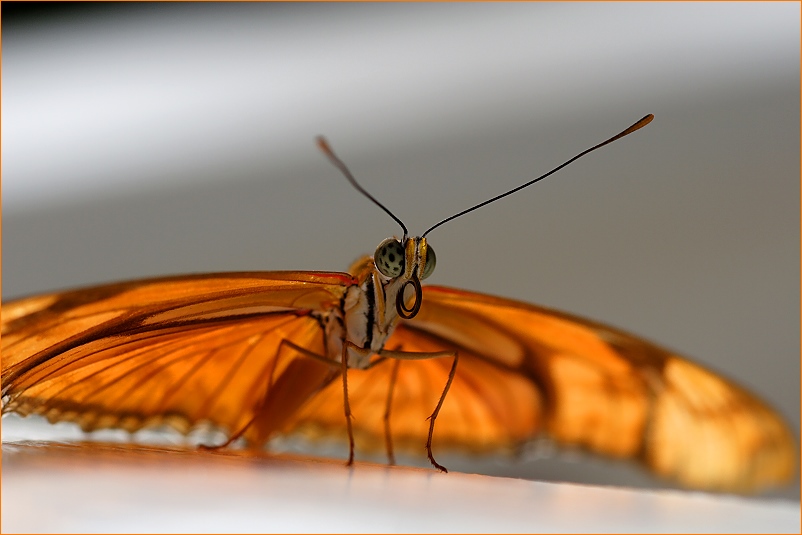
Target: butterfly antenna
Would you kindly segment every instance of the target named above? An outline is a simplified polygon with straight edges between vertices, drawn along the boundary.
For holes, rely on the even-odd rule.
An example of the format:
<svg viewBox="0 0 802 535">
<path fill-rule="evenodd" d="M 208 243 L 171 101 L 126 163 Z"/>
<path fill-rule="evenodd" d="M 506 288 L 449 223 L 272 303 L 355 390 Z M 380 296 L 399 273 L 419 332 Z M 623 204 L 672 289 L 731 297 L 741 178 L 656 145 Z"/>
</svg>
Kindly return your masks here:
<svg viewBox="0 0 802 535">
<path fill-rule="evenodd" d="M 651 122 L 654 118 L 654 114 L 648 114 L 631 126 L 618 134 L 584 151 L 543 175 L 506 192 L 453 215 L 443 220 L 431 227 L 423 233 L 422 237 L 424 237 L 430 232 L 440 226 L 452 220 L 512 194 L 533 184 L 555 173 L 580 158 L 596 150 L 621 138 L 642 128 Z"/>
<path fill-rule="evenodd" d="M 404 232 L 403 241 L 405 243 L 408 233 L 407 228 L 401 220 L 397 217 L 387 208 L 369 193 L 357 182 L 348 168 L 335 154 L 329 145 L 326 139 L 322 136 L 317 136 L 316 141 L 319 148 L 329 159 L 334 166 L 338 168 L 355 189 L 356 189 L 384 211 L 394 220 L 400 225 Z"/>
</svg>

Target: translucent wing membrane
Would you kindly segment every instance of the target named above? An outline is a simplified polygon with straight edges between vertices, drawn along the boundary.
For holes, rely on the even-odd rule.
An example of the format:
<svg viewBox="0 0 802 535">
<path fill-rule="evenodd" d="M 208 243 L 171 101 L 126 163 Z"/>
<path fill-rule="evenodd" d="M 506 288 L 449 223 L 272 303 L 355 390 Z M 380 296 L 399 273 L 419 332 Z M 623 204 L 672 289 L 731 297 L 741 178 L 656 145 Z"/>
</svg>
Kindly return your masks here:
<svg viewBox="0 0 802 535">
<path fill-rule="evenodd" d="M 661 476 L 670 477 L 687 486 L 712 489 L 745 491 L 785 482 L 794 475 L 798 453 L 793 434 L 777 414 L 745 390 L 675 354 L 613 328 L 562 313 L 522 303 L 450 289 L 426 287 L 421 312 L 409 327 L 438 335 L 447 347 L 468 348 L 487 361 L 515 371 L 542 389 L 543 429 L 558 442 L 576 445 L 614 457 L 636 457 Z"/>
<path fill-rule="evenodd" d="M 160 279 L 104 286 L 84 291 L 48 295 L 4 304 L 2 343 L 4 412 L 45 415 L 52 421 L 75 421 L 85 430 L 113 427 L 134 431 L 147 426 L 166 424 L 185 432 L 202 421 L 236 433 L 261 411 L 270 410 L 270 414 L 257 419 L 245 435 L 253 442 L 262 442 L 311 395 L 333 378 L 331 367 L 299 355 L 281 342 L 286 340 L 321 355 L 325 353 L 322 327 L 308 312 L 325 309 L 339 302 L 350 276 L 319 273 L 252 273 Z"/>
<path fill-rule="evenodd" d="M 459 369 L 438 418 L 434 438 L 434 449 L 452 448 L 464 451 L 513 451 L 542 432 L 559 443 L 580 447 L 606 456 L 639 460 L 656 473 L 690 487 L 734 491 L 750 491 L 784 482 L 794 475 L 798 447 L 789 429 L 777 414 L 740 387 L 670 352 L 618 330 L 566 314 L 509 300 L 439 287 L 425 287 L 420 314 L 400 326 L 386 344 L 386 348 L 430 352 L 456 350 L 460 356 Z M 419 453 L 426 439 L 427 426 L 421 425 L 436 403 L 449 371 L 449 358 L 423 361 L 405 361 L 400 364 L 392 405 L 390 425 L 394 444 Z M 392 363 L 383 363 L 365 372 L 349 371 L 350 395 L 359 447 L 384 449 L 383 419 Z M 294 416 L 288 425 L 311 435 L 344 433 L 337 386 L 332 384 Z"/>
<path fill-rule="evenodd" d="M 489 453 L 512 447 L 536 434 L 541 424 L 541 395 L 537 385 L 513 371 L 478 357 L 475 353 L 460 349 L 458 370 L 436 422 L 433 445 L 434 451 L 449 448 L 480 453 Z M 436 404 L 446 382 L 452 362 L 449 358 L 420 360 L 405 360 L 400 362 L 392 400 L 390 424 L 394 448 L 419 454 L 423 452 L 429 429 L 426 421 Z M 384 450 L 385 442 L 383 421 L 393 365 L 393 361 L 386 361 L 368 370 L 348 370 L 349 392 L 357 450 Z M 300 432 L 312 437 L 331 435 L 338 438 L 344 436 L 341 385 L 333 383 L 307 404 L 288 422 L 288 431 Z M 432 352 L 455 346 L 402 324 L 384 347 L 389 349 L 416 352 Z"/>
<path fill-rule="evenodd" d="M 46 415 L 51 421 L 75 421 L 87 430 L 114 427 L 132 430 L 164 423 L 184 432 L 205 421 L 235 434 L 244 429 L 249 444 L 258 447 L 277 434 L 347 437 L 339 369 L 298 353 L 296 347 L 321 356 L 326 354 L 323 330 L 314 313 L 338 306 L 352 277 L 343 274 L 280 272 L 211 275 L 149 280 L 41 296 L 2 305 L 2 361 L 3 412 Z M 677 355 L 618 330 L 566 314 L 509 300 L 439 287 L 424 287 L 420 311 L 414 319 L 402 322 L 384 345 L 386 350 L 429 353 L 459 351 L 459 368 L 436 422 L 433 448 L 481 452 L 512 452 L 539 435 L 608 456 L 638 460 L 658 474 L 692 487 L 745 492 L 780 483 L 794 475 L 797 453 L 795 439 L 780 417 L 745 390 Z M 394 448 L 423 453 L 429 427 L 426 423 L 447 381 L 452 358 L 399 361 L 390 408 L 389 428 Z M 384 421 L 395 362 L 389 359 L 368 370 L 349 370 L 349 391 L 357 449 L 385 449 Z"/>
</svg>

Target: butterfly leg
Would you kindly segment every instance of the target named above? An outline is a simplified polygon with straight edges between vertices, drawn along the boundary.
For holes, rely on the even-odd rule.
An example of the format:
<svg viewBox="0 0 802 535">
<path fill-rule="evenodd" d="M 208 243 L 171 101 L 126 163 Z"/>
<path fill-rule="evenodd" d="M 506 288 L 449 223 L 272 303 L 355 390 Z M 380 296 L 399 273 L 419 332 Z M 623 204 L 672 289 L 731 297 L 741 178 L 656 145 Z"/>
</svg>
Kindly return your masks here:
<svg viewBox="0 0 802 535">
<path fill-rule="evenodd" d="M 347 384 L 347 370 L 348 352 L 347 343 L 344 343 L 343 346 L 341 362 L 341 368 L 343 389 L 344 411 L 346 420 L 349 443 L 349 457 L 347 462 L 347 466 L 352 466 L 354 459 L 354 450 L 355 448 L 351 418 L 351 414 Z"/>
<path fill-rule="evenodd" d="M 395 465 L 395 459 L 393 449 L 392 439 L 390 425 L 391 408 L 395 384 L 397 380 L 398 372 L 401 361 L 396 358 L 391 373 L 390 381 L 383 420 L 384 421 L 385 439 L 387 451 L 388 461 L 390 465 Z"/>
<path fill-rule="evenodd" d="M 352 415 L 349 400 L 347 382 L 348 358 L 351 351 L 366 357 L 371 353 L 371 350 L 360 347 L 347 340 L 343 340 L 341 361 L 338 363 L 326 357 L 321 356 L 307 350 L 285 339 L 284 343 L 306 356 L 332 366 L 340 365 L 343 382 L 344 410 L 346 420 L 349 443 L 349 456 L 347 466 L 352 466 L 354 459 L 355 444 L 351 419 Z"/>
<path fill-rule="evenodd" d="M 223 449 L 229 446 L 246 432 L 261 415 L 261 404 L 259 409 L 256 410 L 248 422 L 223 443 L 218 445 L 208 445 L 200 444 L 199 449 L 210 451 Z M 340 364 L 335 361 L 319 355 L 299 346 L 291 341 L 286 339 L 281 340 L 277 354 L 280 354 L 283 347 L 288 347 L 304 356 L 331 366 L 337 366 Z M 273 360 L 268 377 L 267 387 L 265 390 L 265 400 L 266 400 L 274 381 L 274 374 L 279 358 Z"/>
<path fill-rule="evenodd" d="M 343 340 L 341 361 L 338 363 L 326 357 L 321 356 L 307 350 L 289 341 L 285 340 L 286 344 L 295 349 L 300 353 L 314 359 L 333 366 L 340 364 L 343 381 L 344 409 L 346 420 L 349 443 L 349 457 L 347 462 L 347 466 L 352 466 L 354 459 L 354 455 L 355 445 L 352 425 L 351 421 L 352 417 L 348 393 L 347 380 L 348 358 L 351 351 L 363 356 L 368 357 L 372 351 L 358 346 L 347 340 Z"/>
<path fill-rule="evenodd" d="M 348 357 L 351 350 L 366 357 L 370 355 L 373 351 L 358 346 L 345 339 L 342 346 L 341 369 L 343 381 L 344 409 L 346 420 L 349 443 L 349 458 L 346 466 L 353 465 L 355 444 L 354 441 L 352 423 L 351 421 L 352 417 L 349 400 L 347 382 Z"/>
<path fill-rule="evenodd" d="M 224 442 L 218 445 L 213 445 L 199 444 L 198 449 L 206 451 L 214 451 L 224 449 L 231 445 L 235 441 L 241 437 L 245 432 L 254 422 L 259 415 L 259 411 L 256 411 L 251 419 L 242 427 Z"/>
<path fill-rule="evenodd" d="M 427 418 L 430 422 L 428 437 L 426 445 L 427 456 L 432 465 L 439 470 L 447 473 L 447 469 L 438 463 L 434 459 L 432 451 L 432 444 L 435 422 L 447 394 L 453 381 L 456 371 L 458 360 L 458 354 L 456 351 L 429 353 L 421 353 L 398 351 L 389 351 L 385 350 L 380 353 L 381 356 L 402 360 L 415 360 L 446 357 L 453 357 L 454 359 L 445 387 L 432 414 Z"/>
<path fill-rule="evenodd" d="M 395 384 L 397 380 L 398 370 L 400 364 L 400 360 L 394 358 L 394 364 L 391 372 L 390 383 L 386 400 L 385 411 L 383 418 L 386 448 L 388 459 L 388 464 L 392 466 L 396 464 L 394 454 L 390 424 L 391 408 Z M 379 356 L 379 358 L 371 362 L 367 369 L 371 369 L 377 365 L 387 361 L 388 357 Z"/>
<path fill-rule="evenodd" d="M 244 426 L 230 436 L 224 443 L 217 445 L 210 445 L 200 444 L 199 449 L 207 451 L 214 451 L 226 448 L 242 436 L 247 430 L 256 420 L 260 416 L 261 410 L 261 404 L 259 409 L 255 410 L 253 415 Z M 273 384 L 274 373 L 278 359 L 278 357 L 273 360 L 269 373 L 267 387 L 265 391 L 265 399 Z M 280 354 L 280 347 L 278 352 Z"/>
</svg>

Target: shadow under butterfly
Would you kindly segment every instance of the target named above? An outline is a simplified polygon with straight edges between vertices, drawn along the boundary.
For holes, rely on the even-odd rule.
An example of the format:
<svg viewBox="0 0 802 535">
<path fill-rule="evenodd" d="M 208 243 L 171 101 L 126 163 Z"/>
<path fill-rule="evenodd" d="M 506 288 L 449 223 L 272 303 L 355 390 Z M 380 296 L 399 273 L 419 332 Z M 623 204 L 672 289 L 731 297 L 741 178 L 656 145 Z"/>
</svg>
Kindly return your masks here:
<svg viewBox="0 0 802 535">
<path fill-rule="evenodd" d="M 52 422 L 71 421 L 87 431 L 117 427 L 131 432 L 164 424 L 186 433 L 205 423 L 228 431 L 225 447 L 241 437 L 252 448 L 261 448 L 273 437 L 299 435 L 312 439 L 330 436 L 349 436 L 349 465 L 356 450 L 385 449 L 392 464 L 395 450 L 425 451 L 434 468 L 446 471 L 434 458 L 433 449 L 509 454 L 539 436 L 615 458 L 636 459 L 657 474 L 691 488 L 747 493 L 783 483 L 795 474 L 797 450 L 793 435 L 780 416 L 749 392 L 678 355 L 615 328 L 551 309 L 463 290 L 420 284 L 435 269 L 435 253 L 425 237 L 438 226 L 536 183 L 583 156 L 647 125 L 654 117 L 648 115 L 619 134 L 583 152 L 540 177 L 443 220 L 418 237 L 410 237 L 403 223 L 359 185 L 322 137 L 317 144 L 356 189 L 389 214 L 403 228 L 403 237 L 385 239 L 371 256 L 355 261 L 348 273 L 295 271 L 204 274 L 139 280 L 25 298 L 2 305 L 2 413 L 42 414 Z"/>
</svg>

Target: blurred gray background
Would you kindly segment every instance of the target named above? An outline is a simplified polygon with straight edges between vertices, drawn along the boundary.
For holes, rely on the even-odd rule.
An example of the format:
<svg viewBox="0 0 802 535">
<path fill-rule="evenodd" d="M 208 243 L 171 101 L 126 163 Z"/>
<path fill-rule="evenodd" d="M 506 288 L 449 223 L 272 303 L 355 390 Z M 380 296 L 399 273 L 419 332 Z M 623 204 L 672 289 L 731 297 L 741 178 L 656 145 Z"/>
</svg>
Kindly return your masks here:
<svg viewBox="0 0 802 535">
<path fill-rule="evenodd" d="M 314 147 L 313 137 L 324 133 L 363 185 L 418 233 L 443 218 L 537 176 L 651 112 L 657 117 L 649 127 L 576 163 L 542 183 L 446 225 L 429 235 L 439 261 L 431 282 L 544 304 L 612 324 L 674 349 L 754 390 L 782 413 L 798 433 L 800 412 L 799 281 L 800 7 L 797 3 L 319 4 L 115 4 L 27 7 L 2 3 L 2 296 L 7 299 L 45 291 L 162 274 L 243 270 L 341 270 L 400 229 L 354 190 Z M 638 485 L 657 484 L 635 469 L 569 457 L 512 464 L 463 460 L 454 468 L 543 479 Z"/>
</svg>

